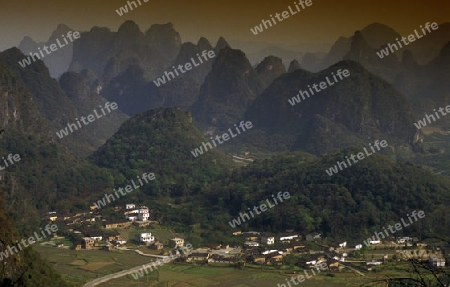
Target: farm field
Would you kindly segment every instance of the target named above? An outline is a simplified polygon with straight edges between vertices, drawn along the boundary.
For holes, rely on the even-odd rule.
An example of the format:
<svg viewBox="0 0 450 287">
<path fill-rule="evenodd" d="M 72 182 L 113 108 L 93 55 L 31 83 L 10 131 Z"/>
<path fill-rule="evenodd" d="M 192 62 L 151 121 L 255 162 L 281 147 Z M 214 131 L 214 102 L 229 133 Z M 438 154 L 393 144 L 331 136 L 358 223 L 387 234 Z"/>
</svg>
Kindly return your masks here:
<svg viewBox="0 0 450 287">
<path fill-rule="evenodd" d="M 139 287 L 143 286 L 166 287 L 214 286 L 223 287 L 256 287 L 275 286 L 279 283 L 286 283 L 285 279 L 288 275 L 279 270 L 271 270 L 266 267 L 248 266 L 243 271 L 230 267 L 196 266 L 188 264 L 178 263 L 165 265 L 137 280 L 130 275 L 108 281 L 97 286 L 113 286 L 122 287 L 126 286 Z M 67 280 L 80 286 L 91 280 L 148 263 L 151 259 L 139 255 L 133 251 L 114 251 L 110 252 L 98 250 L 74 250 L 60 249 L 46 245 L 35 245 L 35 249 L 47 258 L 51 265 Z M 364 283 L 388 275 L 393 277 L 404 275 L 398 269 L 387 266 L 382 266 L 380 272 L 364 272 L 364 277 L 359 276 L 347 269 L 343 272 L 334 272 L 335 277 L 327 276 L 327 273 L 323 273 L 303 282 L 301 286 L 319 286 L 328 287 L 351 286 L 360 286 Z M 296 274 L 303 274 L 300 270 Z"/>
<path fill-rule="evenodd" d="M 281 275 L 278 271 L 274 272 L 265 270 L 239 270 L 228 267 L 209 267 L 197 266 L 175 265 L 169 265 L 163 267 L 160 271 L 136 281 L 130 276 L 128 276 L 112 280 L 100 285 L 102 287 L 113 286 L 130 286 L 177 287 L 211 286 L 224 287 L 229 287 L 233 286 L 240 287 L 262 287 L 277 286 L 278 283 L 286 283 L 285 279 L 287 276 Z M 303 282 L 301 286 L 316 286 L 333 287 L 346 286 L 345 283 L 338 283 L 332 282 L 330 277 L 320 275 Z"/>
<path fill-rule="evenodd" d="M 50 265 L 62 275 L 69 282 L 81 285 L 91 280 L 124 270 L 151 262 L 152 258 L 140 256 L 134 251 L 125 251 L 117 250 L 110 252 L 99 250 L 75 250 L 61 249 L 46 245 L 36 245 L 32 247 L 46 258 Z"/>
</svg>

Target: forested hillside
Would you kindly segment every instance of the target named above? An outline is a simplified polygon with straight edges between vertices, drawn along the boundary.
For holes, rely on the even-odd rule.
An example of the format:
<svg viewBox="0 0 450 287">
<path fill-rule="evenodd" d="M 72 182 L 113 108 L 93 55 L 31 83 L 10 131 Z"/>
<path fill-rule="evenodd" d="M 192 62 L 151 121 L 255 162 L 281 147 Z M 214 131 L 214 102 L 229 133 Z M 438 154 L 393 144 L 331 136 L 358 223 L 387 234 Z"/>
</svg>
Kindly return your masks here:
<svg viewBox="0 0 450 287">
<path fill-rule="evenodd" d="M 61 276 L 51 269 L 47 262 L 40 257 L 40 255 L 29 247 L 12 255 L 10 254 L 5 258 L 2 253 L 2 258 L 0 266 L 0 286 L 5 287 L 22 287 L 20 286 L 35 287 L 48 286 L 63 287 L 70 286 L 61 279 Z M 0 250 L 3 254 L 8 251 L 8 247 L 18 243 L 15 241 L 21 241 L 22 237 L 17 230 L 14 222 L 12 221 L 10 213 L 6 212 L 3 189 L 0 189 L 0 227 Z"/>
</svg>

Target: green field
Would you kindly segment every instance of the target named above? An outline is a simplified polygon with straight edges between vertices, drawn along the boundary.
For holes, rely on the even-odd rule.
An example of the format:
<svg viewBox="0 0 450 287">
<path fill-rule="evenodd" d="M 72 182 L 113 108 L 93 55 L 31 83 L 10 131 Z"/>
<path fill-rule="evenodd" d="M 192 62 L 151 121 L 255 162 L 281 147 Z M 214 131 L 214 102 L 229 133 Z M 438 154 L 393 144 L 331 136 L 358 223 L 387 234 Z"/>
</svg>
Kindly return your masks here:
<svg viewBox="0 0 450 287">
<path fill-rule="evenodd" d="M 262 287 L 277 286 L 278 283 L 285 283 L 286 276 L 276 272 L 253 270 L 239 270 L 228 267 L 203 267 L 195 266 L 175 265 L 171 264 L 162 268 L 157 274 L 151 274 L 148 278 L 144 277 L 140 280 L 136 280 L 129 276 L 109 281 L 98 286 L 106 287 L 109 286 L 159 286 L 175 287 L 206 286 L 231 287 L 231 286 L 242 287 Z M 320 275 L 303 282 L 301 286 L 317 286 L 331 287 L 346 286 L 345 283 L 332 283 L 329 277 Z"/>
<path fill-rule="evenodd" d="M 279 283 L 283 283 L 286 276 L 279 271 L 269 271 L 259 267 L 240 270 L 230 267 L 223 267 L 195 266 L 187 264 L 168 264 L 138 280 L 133 279 L 131 275 L 109 281 L 98 286 L 174 286 L 178 287 L 185 286 L 256 286 L 260 287 L 269 286 L 275 286 Z M 68 281 L 81 285 L 88 281 L 150 262 L 151 259 L 139 255 L 133 251 L 114 251 L 110 252 L 97 250 L 73 250 L 61 249 L 49 246 L 36 245 L 32 246 L 47 259 L 53 267 L 57 271 Z M 345 284 L 323 283 L 328 281 L 326 276 L 317 276 L 305 282 L 303 286 L 345 286 Z"/>
<path fill-rule="evenodd" d="M 171 263 L 161 267 L 136 281 L 131 275 L 108 281 L 97 286 L 113 286 L 122 287 L 127 286 L 182 287 L 187 286 L 250 287 L 276 286 L 280 284 L 285 284 L 289 275 L 283 272 L 290 273 L 294 271 L 281 271 L 273 267 L 256 265 L 247 265 L 242 271 L 232 267 L 197 266 L 184 263 Z M 32 246 L 47 259 L 56 271 L 60 273 L 68 281 L 80 286 L 91 280 L 148 263 L 153 259 L 139 255 L 133 251 L 126 251 L 72 250 L 62 249 L 46 245 L 36 245 Z M 365 276 L 360 276 L 348 268 L 330 273 L 323 272 L 316 276 L 303 282 L 300 286 L 322 286 L 326 287 L 353 286 L 359 286 L 363 283 L 383 278 L 389 277 L 409 277 L 405 270 L 407 265 L 398 263 L 395 265 L 387 264 L 377 267 L 371 272 L 366 271 L 364 264 L 354 265 L 356 269 L 363 272 Z M 377 257 L 387 251 L 371 251 Z M 297 276 L 303 272 L 297 271 Z"/>
<path fill-rule="evenodd" d="M 68 281 L 82 285 L 81 284 L 103 276 L 125 270 L 140 265 L 145 264 L 153 260 L 148 257 L 140 256 L 134 251 L 110 251 L 112 252 L 97 250 L 75 250 L 61 249 L 49 246 L 35 245 L 32 247 L 44 256 L 55 270 L 61 274 Z"/>
</svg>

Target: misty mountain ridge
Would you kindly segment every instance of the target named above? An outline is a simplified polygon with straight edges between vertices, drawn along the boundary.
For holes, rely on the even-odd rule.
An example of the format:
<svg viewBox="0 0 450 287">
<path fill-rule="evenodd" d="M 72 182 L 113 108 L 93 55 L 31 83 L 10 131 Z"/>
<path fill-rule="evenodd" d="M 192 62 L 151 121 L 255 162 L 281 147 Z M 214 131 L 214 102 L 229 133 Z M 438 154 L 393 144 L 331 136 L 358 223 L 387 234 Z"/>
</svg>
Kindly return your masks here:
<svg viewBox="0 0 450 287">
<path fill-rule="evenodd" d="M 256 98 L 246 113 L 245 118 L 253 122 L 255 127 L 250 133 L 255 137 L 249 138 L 249 142 L 257 143 L 261 149 L 266 141 L 266 147 L 277 146 L 282 149 L 303 150 L 316 154 L 320 154 L 340 148 L 361 144 L 368 139 L 374 138 L 378 139 L 389 138 L 392 145 L 414 145 L 417 141 L 416 131 L 412 125 L 414 114 L 406 98 L 402 95 L 390 84 L 369 72 L 356 62 L 344 61 L 338 63 L 327 69 L 315 74 L 299 69 L 278 78 L 260 95 Z M 339 69 L 348 69 L 351 76 L 313 95 L 296 105 L 292 106 L 287 102 L 301 90 L 306 91 L 306 84 L 319 83 Z M 281 137 L 285 139 L 276 144 L 274 139 Z M 294 134 L 299 138 L 294 141 Z"/>
<path fill-rule="evenodd" d="M 73 52 L 73 43 L 69 42 L 68 44 L 61 48 L 42 58 L 41 59 L 45 64 L 48 68 L 50 73 L 53 78 L 57 78 L 63 73 L 67 71 L 72 60 Z M 59 24 L 56 29 L 49 38 L 46 42 L 38 43 L 34 41 L 31 37 L 26 36 L 20 43 L 18 47 L 25 55 L 29 55 L 29 53 L 39 53 L 38 48 L 42 49 L 44 45 L 48 47 L 52 44 L 55 44 L 58 38 L 62 42 L 62 35 L 66 36 L 69 31 L 76 32 L 65 24 Z"/>
<path fill-rule="evenodd" d="M 427 35 L 426 39 L 417 40 L 409 45 L 405 48 L 411 51 L 419 64 L 424 64 L 428 63 L 437 56 L 442 48 L 450 39 L 450 23 L 442 23 L 437 30 Z M 393 29 L 386 25 L 379 23 L 373 23 L 363 28 L 360 32 L 363 38 L 366 39 L 368 45 L 372 48 L 378 50 L 389 43 L 396 43 L 396 38 L 401 39 L 401 35 Z M 353 36 L 348 38 L 341 36 L 331 48 L 327 55 L 322 60 L 317 63 L 310 63 L 306 62 L 301 64 L 305 69 L 313 71 L 318 71 L 328 67 L 343 59 L 346 53 L 348 53 L 350 49 Z M 401 50 L 394 53 L 399 59 L 404 50 Z M 413 28 L 408 35 L 403 35 L 405 37 L 414 32 Z M 415 29 L 420 29 L 418 25 Z"/>
</svg>

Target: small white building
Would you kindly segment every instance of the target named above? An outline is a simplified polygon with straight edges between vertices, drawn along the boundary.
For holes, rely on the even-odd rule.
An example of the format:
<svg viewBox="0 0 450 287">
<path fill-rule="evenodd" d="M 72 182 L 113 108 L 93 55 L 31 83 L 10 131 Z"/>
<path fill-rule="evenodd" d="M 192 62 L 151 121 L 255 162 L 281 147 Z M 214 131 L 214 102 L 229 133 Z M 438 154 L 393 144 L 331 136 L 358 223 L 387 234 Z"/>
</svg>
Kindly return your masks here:
<svg viewBox="0 0 450 287">
<path fill-rule="evenodd" d="M 268 250 L 261 252 L 261 254 L 266 255 L 271 253 L 278 252 L 279 254 L 283 254 L 283 252 L 278 250 Z"/>
<path fill-rule="evenodd" d="M 372 245 L 379 244 L 382 242 L 379 240 L 370 240 L 369 243 Z"/>
<path fill-rule="evenodd" d="M 355 246 L 355 249 L 358 250 L 362 249 L 362 244 L 359 244 Z"/>
<path fill-rule="evenodd" d="M 169 246 L 175 248 L 184 246 L 184 240 L 185 239 L 176 237 L 174 238 L 169 239 Z"/>
<path fill-rule="evenodd" d="M 134 221 L 138 220 L 138 215 L 136 214 L 128 214 L 130 215 L 126 215 L 126 219 L 130 221 Z"/>
<path fill-rule="evenodd" d="M 152 233 L 140 233 L 139 236 L 139 242 L 142 243 L 151 243 L 155 241 L 155 237 L 150 234 Z"/>
<path fill-rule="evenodd" d="M 139 208 L 138 213 L 138 220 L 141 221 L 145 221 L 149 220 L 149 209 L 147 208 Z"/>
<path fill-rule="evenodd" d="M 397 243 L 400 244 L 404 244 L 404 243 L 412 241 L 412 238 L 410 237 L 400 237 L 402 238 L 397 238 Z"/>
<path fill-rule="evenodd" d="M 259 245 L 259 243 L 258 242 L 248 241 L 244 243 L 244 246 L 249 247 L 258 247 Z"/>
<path fill-rule="evenodd" d="M 273 236 L 262 236 L 261 239 L 261 243 L 264 244 L 271 245 L 275 243 L 275 237 Z"/>
<path fill-rule="evenodd" d="M 283 234 L 279 235 L 279 240 L 281 241 L 292 240 L 299 237 L 300 236 L 296 233 L 291 233 L 289 234 Z"/>
<path fill-rule="evenodd" d="M 342 242 L 344 243 L 340 243 L 339 246 L 341 248 L 342 248 L 346 247 L 347 243 L 348 242 Z"/>
<path fill-rule="evenodd" d="M 433 267 L 445 267 L 445 259 L 441 256 L 434 255 L 430 255 L 429 258 L 429 265 Z"/>
<path fill-rule="evenodd" d="M 127 210 L 136 208 L 136 205 L 134 204 L 126 204 L 125 209 Z"/>
</svg>

